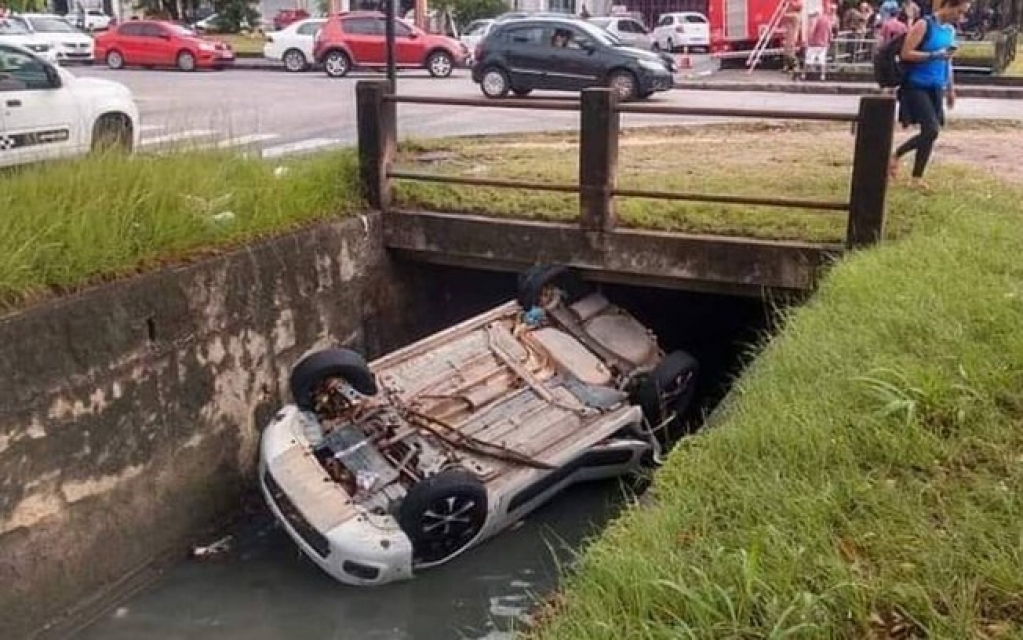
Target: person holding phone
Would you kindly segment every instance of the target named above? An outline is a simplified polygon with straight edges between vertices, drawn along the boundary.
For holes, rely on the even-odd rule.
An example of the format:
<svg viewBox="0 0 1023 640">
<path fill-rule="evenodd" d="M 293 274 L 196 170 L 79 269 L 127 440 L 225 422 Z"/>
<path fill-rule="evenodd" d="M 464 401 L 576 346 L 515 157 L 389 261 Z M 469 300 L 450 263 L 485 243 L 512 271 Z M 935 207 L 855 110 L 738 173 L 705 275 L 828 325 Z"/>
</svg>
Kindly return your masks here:
<svg viewBox="0 0 1023 640">
<path fill-rule="evenodd" d="M 904 79 L 898 91 L 899 119 L 903 126 L 920 125 L 920 132 L 897 148 L 889 167 L 891 176 L 896 177 L 900 159 L 911 151 L 915 151 L 912 175 L 915 183 L 925 186 L 922 178 L 932 152 L 933 146 L 945 121 L 944 107 L 954 108 L 956 99 L 952 68 L 952 57 L 956 49 L 956 36 L 955 25 L 962 21 L 970 6 L 970 0 L 944 0 L 934 12 L 913 24 L 906 36 L 900 56 L 905 68 Z"/>
</svg>

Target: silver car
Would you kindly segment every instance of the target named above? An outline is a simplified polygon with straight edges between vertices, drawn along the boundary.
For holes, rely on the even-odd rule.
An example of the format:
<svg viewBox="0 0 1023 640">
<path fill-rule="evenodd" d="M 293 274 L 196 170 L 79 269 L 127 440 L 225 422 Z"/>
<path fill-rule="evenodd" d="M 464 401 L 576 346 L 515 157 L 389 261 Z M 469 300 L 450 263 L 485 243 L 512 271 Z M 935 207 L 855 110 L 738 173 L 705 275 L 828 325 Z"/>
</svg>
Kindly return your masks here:
<svg viewBox="0 0 1023 640">
<path fill-rule="evenodd" d="M 632 17 L 611 16 L 607 17 L 597 17 L 588 19 L 589 22 L 606 30 L 618 37 L 626 45 L 646 50 L 652 49 L 653 39 L 644 25 Z"/>
</svg>

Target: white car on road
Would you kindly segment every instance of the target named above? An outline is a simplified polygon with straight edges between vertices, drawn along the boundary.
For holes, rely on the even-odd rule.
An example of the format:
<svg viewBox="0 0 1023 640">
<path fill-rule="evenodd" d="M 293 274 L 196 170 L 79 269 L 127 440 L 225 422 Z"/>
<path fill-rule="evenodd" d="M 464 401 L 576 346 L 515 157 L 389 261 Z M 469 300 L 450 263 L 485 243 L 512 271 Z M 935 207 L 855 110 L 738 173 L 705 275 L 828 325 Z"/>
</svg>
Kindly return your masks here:
<svg viewBox="0 0 1023 640">
<path fill-rule="evenodd" d="M 589 22 L 603 28 L 616 36 L 624 44 L 645 50 L 651 50 L 654 40 L 650 33 L 642 23 L 631 17 L 610 16 L 604 17 L 588 18 Z"/>
<path fill-rule="evenodd" d="M 704 14 L 696 12 L 678 12 L 662 14 L 652 33 L 655 46 L 664 51 L 671 52 L 684 47 L 705 49 L 709 51 L 710 45 L 710 24 L 708 19 Z"/>
<path fill-rule="evenodd" d="M 140 125 L 138 108 L 128 88 L 116 82 L 94 78 L 79 78 L 20 46 L 0 43 L 0 167 L 83 154 L 95 150 L 111 147 L 126 150 L 135 149 L 140 139 Z"/>
<path fill-rule="evenodd" d="M 93 38 L 77 29 L 61 16 L 50 14 L 19 14 L 8 19 L 20 24 L 36 37 L 49 43 L 55 52 L 58 61 L 62 63 L 73 62 L 92 63 L 94 59 L 94 42 Z"/>
<path fill-rule="evenodd" d="M 469 53 L 470 58 L 466 63 L 471 66 L 476 47 L 480 44 L 489 32 L 496 20 L 490 19 L 480 19 L 472 22 L 467 26 L 464 32 L 460 35 L 459 39 L 466 47 Z"/>
<path fill-rule="evenodd" d="M 267 34 L 264 49 L 264 57 L 268 59 L 282 61 L 286 69 L 291 72 L 297 72 L 307 70 L 314 60 L 313 50 L 316 33 L 326 24 L 327 18 L 311 18 L 297 21 L 280 30 Z"/>
<path fill-rule="evenodd" d="M 44 60 L 53 63 L 57 62 L 56 50 L 44 39 L 33 33 L 20 21 L 10 18 L 0 18 L 0 44 L 8 44 L 23 47 L 31 51 Z"/>
<path fill-rule="evenodd" d="M 109 29 L 113 20 L 112 17 L 106 14 L 102 10 L 96 9 L 92 9 L 82 12 L 70 12 L 64 17 L 69 23 L 85 31 L 99 31 Z"/>
</svg>

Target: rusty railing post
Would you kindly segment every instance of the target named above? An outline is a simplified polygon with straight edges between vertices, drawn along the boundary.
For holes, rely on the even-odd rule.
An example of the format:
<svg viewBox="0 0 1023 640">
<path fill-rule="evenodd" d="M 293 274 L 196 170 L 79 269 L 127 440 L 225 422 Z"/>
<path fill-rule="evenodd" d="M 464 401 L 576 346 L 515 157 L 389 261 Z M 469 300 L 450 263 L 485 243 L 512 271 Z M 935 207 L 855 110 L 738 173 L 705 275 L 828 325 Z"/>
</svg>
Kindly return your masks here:
<svg viewBox="0 0 1023 640">
<path fill-rule="evenodd" d="M 613 91 L 606 88 L 593 88 L 582 90 L 580 120 L 581 124 L 579 154 L 580 224 L 585 231 L 611 231 L 615 225 L 615 219 L 612 193 L 616 183 L 616 174 L 620 115 L 616 108 L 616 99 Z"/>
<path fill-rule="evenodd" d="M 396 103 L 385 99 L 390 91 L 389 83 L 385 81 L 359 81 L 356 86 L 357 125 L 360 180 L 364 196 L 371 208 L 386 211 L 390 207 L 391 197 L 391 183 L 387 173 L 394 158 L 396 147 Z"/>
<path fill-rule="evenodd" d="M 861 98 L 857 122 L 846 241 L 847 248 L 857 248 L 875 244 L 881 240 L 884 227 L 885 205 L 889 163 L 892 151 L 894 128 L 895 102 L 892 96 L 866 96 Z"/>
</svg>

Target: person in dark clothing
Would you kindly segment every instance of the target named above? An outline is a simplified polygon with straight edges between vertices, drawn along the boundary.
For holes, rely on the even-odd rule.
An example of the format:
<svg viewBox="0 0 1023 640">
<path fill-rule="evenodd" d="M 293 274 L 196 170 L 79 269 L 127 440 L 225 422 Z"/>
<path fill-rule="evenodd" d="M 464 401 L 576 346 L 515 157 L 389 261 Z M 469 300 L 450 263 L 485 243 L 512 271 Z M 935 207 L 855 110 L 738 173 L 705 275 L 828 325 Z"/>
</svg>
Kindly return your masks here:
<svg viewBox="0 0 1023 640">
<path fill-rule="evenodd" d="M 922 178 L 931 155 L 934 143 L 945 121 L 944 107 L 954 108 L 956 98 L 954 86 L 951 59 L 955 49 L 955 27 L 963 18 L 970 5 L 969 0 L 946 0 L 932 15 L 916 22 L 908 31 L 900 56 L 906 67 L 904 79 L 897 93 L 899 104 L 899 120 L 904 127 L 919 125 L 921 131 L 898 147 L 889 165 L 891 177 L 896 177 L 900 159 L 911 151 L 915 152 L 912 176 L 917 183 L 922 185 Z"/>
</svg>

